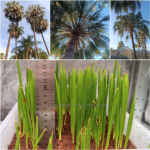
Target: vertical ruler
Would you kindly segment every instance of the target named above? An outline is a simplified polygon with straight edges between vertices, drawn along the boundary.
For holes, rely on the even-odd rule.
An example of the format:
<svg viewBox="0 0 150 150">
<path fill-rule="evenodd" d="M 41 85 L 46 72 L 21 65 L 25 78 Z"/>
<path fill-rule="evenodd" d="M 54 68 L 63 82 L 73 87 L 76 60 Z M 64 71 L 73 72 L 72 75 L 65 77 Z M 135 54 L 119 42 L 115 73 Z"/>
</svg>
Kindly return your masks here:
<svg viewBox="0 0 150 150">
<path fill-rule="evenodd" d="M 55 62 L 50 60 L 36 60 L 34 61 L 35 77 L 35 82 L 36 108 L 36 115 L 38 116 L 39 126 L 39 135 L 42 133 L 45 128 L 46 128 L 46 130 L 39 144 L 42 147 L 46 149 L 47 149 L 49 139 L 52 132 L 52 130 L 54 135 L 53 139 L 55 139 L 54 136 L 55 138 L 55 80 L 54 76 L 55 66 Z M 56 140 L 52 140 L 54 145 L 54 141 Z"/>
</svg>

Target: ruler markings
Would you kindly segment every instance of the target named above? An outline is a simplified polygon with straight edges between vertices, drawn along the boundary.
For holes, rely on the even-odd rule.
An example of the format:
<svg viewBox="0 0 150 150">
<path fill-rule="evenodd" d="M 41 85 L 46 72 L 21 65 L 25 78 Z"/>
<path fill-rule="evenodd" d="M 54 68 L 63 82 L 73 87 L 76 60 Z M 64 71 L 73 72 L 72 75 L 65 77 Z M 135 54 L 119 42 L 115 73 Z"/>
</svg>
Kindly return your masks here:
<svg viewBox="0 0 150 150">
<path fill-rule="evenodd" d="M 39 119 L 39 133 L 40 135 L 45 128 L 46 128 L 46 131 L 42 139 L 39 144 L 41 146 L 44 148 L 47 148 L 47 143 L 48 145 L 49 138 L 53 130 L 53 132 L 54 138 L 55 136 L 55 82 L 54 75 L 55 67 L 55 63 L 54 61 L 46 60 L 37 60 L 39 61 L 34 61 L 35 75 L 35 81 L 36 105 L 36 114 L 38 115 Z M 52 140 L 54 145 L 54 141 L 56 140 Z"/>
</svg>

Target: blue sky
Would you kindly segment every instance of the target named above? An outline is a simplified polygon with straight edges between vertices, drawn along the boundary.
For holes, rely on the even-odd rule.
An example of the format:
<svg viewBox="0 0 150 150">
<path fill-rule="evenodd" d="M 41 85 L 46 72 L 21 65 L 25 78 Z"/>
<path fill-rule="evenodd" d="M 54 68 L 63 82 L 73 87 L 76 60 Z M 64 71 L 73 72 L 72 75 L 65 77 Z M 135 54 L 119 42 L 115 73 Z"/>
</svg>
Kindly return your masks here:
<svg viewBox="0 0 150 150">
<path fill-rule="evenodd" d="M 109 12 L 111 13 L 111 17 L 110 28 L 111 32 L 110 39 L 111 37 L 110 47 L 116 49 L 118 45 L 119 40 L 120 41 L 123 41 L 125 45 L 126 46 L 130 46 L 128 47 L 132 48 L 132 42 L 130 38 L 127 42 L 126 42 L 125 38 L 127 34 L 124 34 L 124 37 L 122 39 L 118 36 L 118 32 L 116 32 L 114 33 L 113 27 L 114 23 L 116 20 L 116 16 L 117 16 L 114 12 L 114 11 Z M 150 1 L 145 1 L 141 2 L 141 9 L 136 11 L 135 13 L 138 13 L 136 12 L 141 11 L 142 15 L 144 20 L 150 21 Z M 146 45 L 147 43 L 147 49 L 150 50 L 150 39 L 148 39 Z M 127 13 L 122 13 L 120 14 L 124 15 Z"/>
<path fill-rule="evenodd" d="M 3 10 L 6 6 L 5 3 L 9 1 L 8 0 L 6 1 L 2 1 L 0 2 L 1 4 L 0 12 L 1 12 L 0 20 L 1 28 L 1 35 L 0 52 L 1 52 L 5 53 L 6 51 L 9 35 L 7 32 L 8 28 L 8 26 L 10 23 L 10 21 L 6 18 L 5 18 Z M 45 9 L 44 11 L 46 12 L 45 17 L 48 21 L 49 23 L 50 21 L 50 1 L 30 1 L 26 0 L 28 1 L 16 1 L 20 3 L 20 5 L 24 6 L 24 12 L 26 11 L 28 6 L 34 4 L 32 5 L 39 4 L 43 7 L 45 7 Z M 31 30 L 30 25 L 31 24 L 27 23 L 25 18 L 24 17 L 20 23 L 19 21 L 19 26 L 23 26 L 24 28 L 24 34 L 22 36 L 26 38 L 27 38 L 28 35 L 33 35 L 33 31 Z M 50 49 L 50 29 L 49 27 L 47 31 L 43 33 L 43 35 L 45 39 L 48 49 Z M 36 37 L 37 41 L 41 41 L 43 43 L 39 44 L 38 43 L 38 48 L 40 48 L 45 51 L 47 52 L 42 38 L 41 34 L 36 34 Z M 12 56 L 11 51 L 15 46 L 15 39 L 12 38 L 10 42 L 9 53 L 8 58 L 10 58 Z M 19 40 L 22 38 L 20 37 L 18 40 Z"/>
</svg>

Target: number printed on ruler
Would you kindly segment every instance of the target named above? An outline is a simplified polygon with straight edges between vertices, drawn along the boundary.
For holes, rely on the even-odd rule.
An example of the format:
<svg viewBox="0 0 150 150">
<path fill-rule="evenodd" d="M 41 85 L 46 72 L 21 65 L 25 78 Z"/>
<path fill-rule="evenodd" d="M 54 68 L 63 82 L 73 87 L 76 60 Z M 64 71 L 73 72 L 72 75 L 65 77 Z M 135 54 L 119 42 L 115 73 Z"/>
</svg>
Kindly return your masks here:
<svg viewBox="0 0 150 150">
<path fill-rule="evenodd" d="M 35 60 L 34 63 L 35 72 L 35 76 L 36 102 L 36 113 L 39 119 L 39 133 L 40 135 L 45 128 L 46 128 L 45 134 L 43 136 L 42 140 L 41 140 L 39 145 L 43 147 L 43 148 L 47 148 L 48 141 L 51 134 L 51 133 L 55 131 L 55 80 L 54 76 L 55 66 L 55 61 L 51 60 Z"/>
</svg>

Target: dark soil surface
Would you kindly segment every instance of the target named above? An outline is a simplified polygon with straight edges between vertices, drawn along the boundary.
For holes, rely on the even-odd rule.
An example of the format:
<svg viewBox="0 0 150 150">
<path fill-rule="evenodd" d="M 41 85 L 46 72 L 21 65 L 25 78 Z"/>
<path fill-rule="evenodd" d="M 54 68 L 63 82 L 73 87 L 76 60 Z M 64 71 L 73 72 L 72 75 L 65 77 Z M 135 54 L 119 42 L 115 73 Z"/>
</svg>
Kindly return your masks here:
<svg viewBox="0 0 150 150">
<path fill-rule="evenodd" d="M 57 127 L 58 127 L 57 116 L 57 112 L 55 112 L 55 146 L 53 146 L 55 150 L 58 149 L 75 149 L 75 144 L 72 143 L 72 136 L 70 126 L 70 116 L 68 112 L 66 120 L 66 125 L 64 125 L 62 131 L 61 140 L 59 140 L 58 132 Z M 111 136 L 109 144 L 108 149 L 115 149 L 115 140 L 113 140 L 113 129 L 111 135 Z M 17 139 L 16 134 L 15 134 L 11 143 L 9 146 L 8 150 L 10 150 L 15 149 L 15 144 Z M 20 139 L 21 149 L 26 149 L 25 136 L 22 136 L 21 134 Z M 129 138 L 129 140 L 127 145 L 127 149 L 136 149 L 135 144 L 134 146 Z M 108 121 L 106 121 L 105 138 L 104 142 L 104 146 L 105 148 L 106 138 L 107 140 L 108 125 Z M 95 144 L 93 140 L 91 140 L 90 150 L 91 149 L 95 149 Z M 28 139 L 28 149 L 32 149 L 33 148 L 30 139 Z M 125 139 L 125 134 L 123 137 L 123 140 L 121 149 L 124 149 Z M 103 149 L 102 144 L 102 142 L 100 142 L 100 145 L 98 149 Z M 38 150 L 42 150 L 42 147 L 38 146 Z"/>
</svg>

